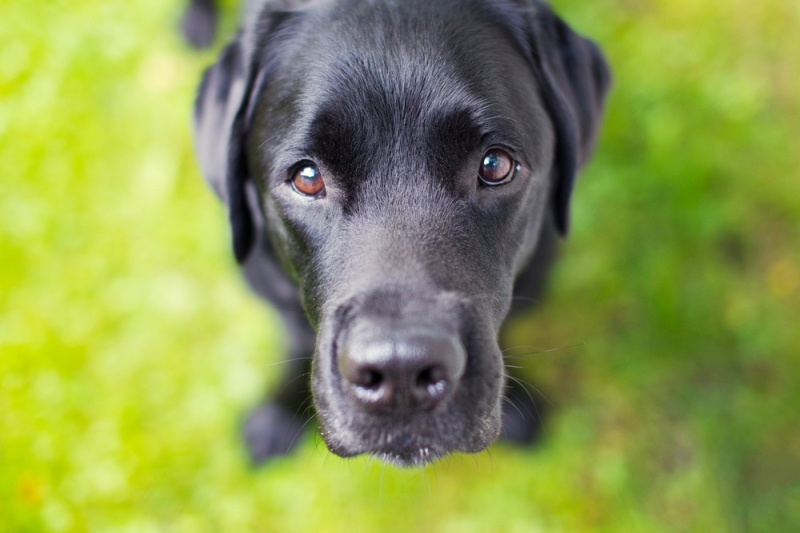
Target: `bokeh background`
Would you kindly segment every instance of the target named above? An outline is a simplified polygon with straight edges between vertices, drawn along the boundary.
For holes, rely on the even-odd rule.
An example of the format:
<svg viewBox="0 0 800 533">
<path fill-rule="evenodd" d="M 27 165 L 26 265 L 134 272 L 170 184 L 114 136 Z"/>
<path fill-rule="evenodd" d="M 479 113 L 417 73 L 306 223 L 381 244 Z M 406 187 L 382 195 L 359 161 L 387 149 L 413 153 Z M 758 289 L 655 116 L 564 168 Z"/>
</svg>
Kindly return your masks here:
<svg viewBox="0 0 800 533">
<path fill-rule="evenodd" d="M 339 460 L 309 432 L 297 453 L 256 470 L 249 468 L 237 431 L 242 415 L 277 378 L 284 340 L 277 314 L 252 297 L 235 270 L 223 208 L 200 180 L 191 145 L 190 109 L 201 70 L 235 29 L 238 6 L 224 2 L 222 30 L 214 50 L 200 53 L 187 48 L 176 29 L 183 1 L 5 0 L 0 2 L 0 531 L 201 532 L 589 532 L 800 532 L 800 4 L 794 0 L 556 0 L 556 9 L 576 28 L 602 43 L 617 78 L 596 156 L 583 174 L 575 195 L 573 232 L 563 246 L 546 299 L 539 308 L 512 324 L 513 343 L 549 350 L 518 360 L 548 416 L 542 442 L 528 450 L 497 444 L 481 455 L 452 457 L 424 470 L 403 471 L 367 459 Z"/>
</svg>

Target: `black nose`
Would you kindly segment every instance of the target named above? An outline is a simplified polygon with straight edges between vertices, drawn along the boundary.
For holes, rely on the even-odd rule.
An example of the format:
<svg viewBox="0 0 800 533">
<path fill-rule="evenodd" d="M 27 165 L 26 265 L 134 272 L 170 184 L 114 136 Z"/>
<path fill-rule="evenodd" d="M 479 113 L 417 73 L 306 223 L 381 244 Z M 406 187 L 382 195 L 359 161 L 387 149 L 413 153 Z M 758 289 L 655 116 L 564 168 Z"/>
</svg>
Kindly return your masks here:
<svg viewBox="0 0 800 533">
<path fill-rule="evenodd" d="M 455 389 L 464 371 L 466 356 L 463 346 L 457 336 L 441 331 L 422 329 L 415 329 L 407 331 L 387 331 L 387 327 L 374 325 L 354 329 L 348 334 L 339 356 L 339 367 L 341 374 L 359 402 L 368 408 L 396 412 L 412 413 L 417 411 L 430 410 Z"/>
</svg>

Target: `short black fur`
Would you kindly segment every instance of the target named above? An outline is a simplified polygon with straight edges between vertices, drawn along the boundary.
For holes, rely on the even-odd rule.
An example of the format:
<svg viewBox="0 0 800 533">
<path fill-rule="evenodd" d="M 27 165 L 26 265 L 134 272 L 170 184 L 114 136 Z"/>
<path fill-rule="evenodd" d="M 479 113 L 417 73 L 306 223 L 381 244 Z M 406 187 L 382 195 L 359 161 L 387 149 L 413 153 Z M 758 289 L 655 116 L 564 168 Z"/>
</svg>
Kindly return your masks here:
<svg viewBox="0 0 800 533">
<path fill-rule="evenodd" d="M 203 174 L 229 208 L 235 255 L 253 289 L 281 310 L 290 340 L 289 369 L 283 382 L 248 419 L 244 429 L 254 462 L 291 450 L 310 415 L 309 393 L 319 417 L 321 435 L 333 453 L 346 456 L 368 453 L 401 465 L 417 465 L 455 451 L 478 452 L 501 434 L 518 442 L 532 439 L 539 421 L 514 415 L 532 409 L 517 386 L 506 388 L 510 406 L 500 406 L 506 372 L 497 339 L 504 319 L 540 294 L 558 234 L 567 233 L 569 201 L 577 172 L 590 155 L 611 76 L 597 45 L 573 32 L 548 6 L 536 0 L 352 0 L 250 0 L 240 33 L 206 74 L 200 86 L 195 115 L 196 140 Z M 479 182 L 478 168 L 488 150 L 504 150 L 520 166 L 509 183 L 495 187 Z M 309 163 L 317 166 L 325 179 L 325 195 L 305 198 L 290 185 L 294 171 Z"/>
</svg>

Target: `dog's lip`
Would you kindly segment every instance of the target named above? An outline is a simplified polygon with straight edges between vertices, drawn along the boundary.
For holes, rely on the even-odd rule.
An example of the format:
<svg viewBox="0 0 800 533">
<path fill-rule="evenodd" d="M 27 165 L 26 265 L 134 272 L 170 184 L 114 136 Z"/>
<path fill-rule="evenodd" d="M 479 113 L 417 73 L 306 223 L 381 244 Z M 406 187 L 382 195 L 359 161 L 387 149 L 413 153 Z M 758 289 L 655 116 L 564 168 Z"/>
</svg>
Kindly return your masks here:
<svg viewBox="0 0 800 533">
<path fill-rule="evenodd" d="M 412 435 L 407 433 L 396 435 L 390 433 L 382 446 L 372 447 L 364 452 L 392 464 L 403 467 L 421 466 L 434 461 L 457 450 L 448 448 L 440 443 L 430 442 L 426 439 L 422 440 L 416 438 Z"/>
<path fill-rule="evenodd" d="M 385 462 L 393 464 L 400 467 L 419 467 L 433 462 L 447 455 L 452 452 L 437 446 L 423 446 L 397 450 L 380 450 L 368 452 L 371 455 L 376 457 Z"/>
<path fill-rule="evenodd" d="M 449 446 L 444 442 L 440 442 L 436 439 L 421 436 L 412 426 L 404 425 L 403 427 L 380 431 L 380 436 L 373 436 L 362 440 L 358 446 L 343 446 L 339 443 L 331 442 L 326 437 L 330 435 L 321 427 L 320 434 L 331 451 L 342 457 L 355 457 L 359 455 L 368 454 L 389 463 L 402 467 L 421 466 L 458 451 L 464 451 L 454 447 Z"/>
</svg>

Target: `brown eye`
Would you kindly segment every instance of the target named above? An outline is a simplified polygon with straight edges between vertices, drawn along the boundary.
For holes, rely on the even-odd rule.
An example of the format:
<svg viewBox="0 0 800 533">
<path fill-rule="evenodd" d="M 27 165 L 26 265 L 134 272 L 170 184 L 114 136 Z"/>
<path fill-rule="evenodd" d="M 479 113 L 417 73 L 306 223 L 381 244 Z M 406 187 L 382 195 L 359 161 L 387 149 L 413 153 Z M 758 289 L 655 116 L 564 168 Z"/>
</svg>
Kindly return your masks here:
<svg viewBox="0 0 800 533">
<path fill-rule="evenodd" d="M 493 149 L 486 153 L 482 160 L 479 172 L 479 178 L 484 184 L 492 186 L 507 183 L 512 179 L 517 167 L 516 163 L 505 151 L 498 149 Z"/>
<path fill-rule="evenodd" d="M 294 190 L 303 195 L 315 197 L 320 196 L 324 193 L 325 187 L 322 175 L 316 167 L 312 165 L 305 165 L 296 170 L 293 177 L 292 184 Z"/>
</svg>

